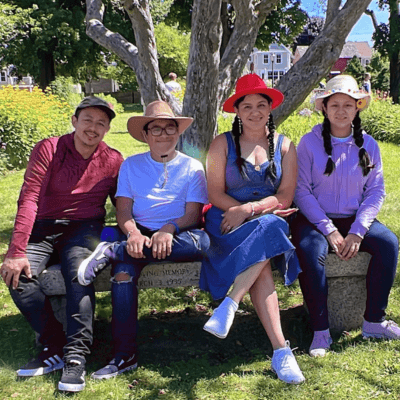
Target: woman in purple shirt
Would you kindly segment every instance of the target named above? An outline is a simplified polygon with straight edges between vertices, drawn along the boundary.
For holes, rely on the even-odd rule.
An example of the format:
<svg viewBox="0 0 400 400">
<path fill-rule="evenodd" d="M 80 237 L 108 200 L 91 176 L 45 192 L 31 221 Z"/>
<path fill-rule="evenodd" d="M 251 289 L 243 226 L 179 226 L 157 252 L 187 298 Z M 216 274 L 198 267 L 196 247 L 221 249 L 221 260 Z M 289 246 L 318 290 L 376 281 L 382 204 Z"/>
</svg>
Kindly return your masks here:
<svg viewBox="0 0 400 400">
<path fill-rule="evenodd" d="M 332 341 L 329 330 L 327 303 L 328 288 L 325 272 L 325 262 L 328 250 L 332 249 L 341 260 L 347 260 L 353 257 L 361 250 L 372 255 L 367 274 L 367 299 L 362 330 L 363 337 L 394 339 L 400 339 L 400 328 L 392 321 L 385 320 L 385 311 L 395 275 L 398 257 L 398 240 L 395 234 L 375 219 L 384 201 L 385 193 L 381 158 L 378 143 L 361 129 L 360 112 L 369 106 L 370 94 L 359 91 L 356 81 L 351 76 L 341 75 L 329 81 L 325 91 L 316 101 L 316 109 L 323 112 L 324 122 L 314 127 L 311 132 L 302 137 L 297 149 L 298 161 L 298 181 L 294 200 L 300 212 L 291 224 L 293 240 L 303 273 L 299 274 L 300 285 L 310 314 L 310 319 L 314 335 L 310 348 L 310 356 L 324 356 Z"/>
</svg>

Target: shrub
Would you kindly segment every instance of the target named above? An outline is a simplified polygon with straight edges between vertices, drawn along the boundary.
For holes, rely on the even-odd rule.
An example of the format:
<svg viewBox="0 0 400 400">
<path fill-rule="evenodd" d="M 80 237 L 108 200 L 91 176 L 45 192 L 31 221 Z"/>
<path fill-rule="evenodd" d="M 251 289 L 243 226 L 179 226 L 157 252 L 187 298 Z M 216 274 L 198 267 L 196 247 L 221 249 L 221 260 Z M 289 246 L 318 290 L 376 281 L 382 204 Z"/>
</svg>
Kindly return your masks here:
<svg viewBox="0 0 400 400">
<path fill-rule="evenodd" d="M 366 132 L 372 136 L 377 140 L 394 143 L 400 145 L 400 105 L 392 104 L 390 100 L 382 100 L 374 99 L 371 103 L 368 109 L 367 109 L 361 113 L 362 125 Z"/>
<path fill-rule="evenodd" d="M 75 83 L 71 77 L 66 77 L 60 76 L 50 83 L 49 88 L 52 94 L 56 96 L 62 101 L 67 102 L 71 107 L 75 109 L 79 104 L 83 98 L 83 94 L 75 93 L 73 87 Z"/>
<path fill-rule="evenodd" d="M 46 94 L 38 88 L 34 88 L 32 92 L 24 90 L 15 89 L 11 86 L 7 86 L 0 89 L 0 141 L 3 145 L 1 151 L 2 155 L 0 158 L 2 165 L 6 164 L 15 168 L 22 168 L 26 166 L 31 151 L 34 145 L 42 139 L 52 136 L 59 136 L 68 132 L 71 128 L 70 119 L 73 112 L 73 108 L 65 102 L 61 101 L 52 94 Z"/>
</svg>

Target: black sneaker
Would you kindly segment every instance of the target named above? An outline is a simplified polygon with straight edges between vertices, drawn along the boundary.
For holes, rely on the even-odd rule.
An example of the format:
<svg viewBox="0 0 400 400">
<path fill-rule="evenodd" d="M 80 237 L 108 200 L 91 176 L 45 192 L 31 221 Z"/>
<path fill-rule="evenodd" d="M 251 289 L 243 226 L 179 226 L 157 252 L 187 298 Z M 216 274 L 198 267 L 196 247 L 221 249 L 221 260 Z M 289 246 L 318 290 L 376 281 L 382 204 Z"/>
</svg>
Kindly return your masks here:
<svg viewBox="0 0 400 400">
<path fill-rule="evenodd" d="M 105 242 L 100 242 L 92 254 L 81 263 L 78 269 L 77 275 L 79 283 L 84 286 L 91 284 L 97 276 L 109 263 L 110 258 L 114 255 L 112 251 L 113 243 Z"/>
<path fill-rule="evenodd" d="M 60 369 L 64 367 L 64 363 L 62 359 L 63 355 L 63 351 L 61 350 L 50 349 L 49 347 L 45 347 L 36 359 L 33 359 L 21 368 L 17 370 L 17 377 L 28 377 L 44 375 Z"/>
<path fill-rule="evenodd" d="M 74 392 L 78 392 L 83 390 L 85 386 L 85 373 L 86 375 L 85 366 L 85 359 L 78 357 L 71 357 L 65 361 L 65 364 L 61 378 L 58 384 L 58 389 L 62 391 Z"/>
<path fill-rule="evenodd" d="M 110 361 L 108 365 L 97 371 L 90 376 L 94 379 L 107 379 L 111 378 L 128 371 L 133 370 L 137 368 L 137 355 L 135 354 L 129 358 L 123 355 L 116 355 L 115 358 Z"/>
</svg>

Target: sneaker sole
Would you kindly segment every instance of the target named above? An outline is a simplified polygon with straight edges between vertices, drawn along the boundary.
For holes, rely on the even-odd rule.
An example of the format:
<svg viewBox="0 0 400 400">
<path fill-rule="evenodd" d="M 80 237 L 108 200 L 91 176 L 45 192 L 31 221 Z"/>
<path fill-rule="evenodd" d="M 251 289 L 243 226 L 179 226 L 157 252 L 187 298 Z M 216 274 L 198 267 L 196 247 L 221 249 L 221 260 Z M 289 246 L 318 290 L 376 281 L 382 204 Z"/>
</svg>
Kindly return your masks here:
<svg viewBox="0 0 400 400">
<path fill-rule="evenodd" d="M 389 337 L 383 334 L 379 334 L 365 333 L 363 331 L 362 335 L 363 339 L 369 339 L 373 338 L 376 339 L 393 340 L 399 340 L 400 338 L 398 337 Z"/>
<path fill-rule="evenodd" d="M 94 372 L 91 376 L 92 379 L 100 380 L 105 379 L 109 379 L 117 376 L 128 371 L 136 369 L 138 364 L 136 362 L 135 364 L 118 371 L 114 373 L 102 375 L 98 375 L 96 376 Z"/>
<path fill-rule="evenodd" d="M 221 335 L 210 328 L 209 329 L 206 325 L 205 327 L 204 325 L 203 330 L 215 336 L 220 339 L 224 339 L 228 336 L 226 335 Z"/>
<path fill-rule="evenodd" d="M 61 361 L 61 362 L 50 367 L 43 367 L 33 370 L 25 370 L 21 369 L 17 370 L 17 377 L 28 377 L 39 376 L 51 373 L 52 372 L 63 368 L 65 363 Z"/>
<path fill-rule="evenodd" d="M 74 384 L 64 383 L 60 381 L 58 384 L 58 390 L 62 391 L 73 392 L 77 392 L 82 391 L 85 387 L 85 383 L 79 384 Z"/>
<path fill-rule="evenodd" d="M 101 246 L 106 244 L 108 242 L 102 242 L 97 245 L 97 246 L 93 253 L 81 263 L 78 269 L 77 275 L 78 279 L 78 282 L 83 286 L 87 286 L 93 282 L 91 281 L 87 281 L 84 276 L 85 274 L 86 269 L 89 263 L 94 259 L 97 252 L 97 249 Z M 100 254 L 102 255 L 105 253 L 103 252 Z"/>
<path fill-rule="evenodd" d="M 300 384 L 304 382 L 305 382 L 305 378 L 303 376 L 303 379 L 299 381 L 286 381 L 280 378 L 279 377 L 279 376 L 275 370 L 271 367 L 272 372 L 273 372 L 277 375 L 278 379 L 285 383 L 290 384 Z"/>
</svg>

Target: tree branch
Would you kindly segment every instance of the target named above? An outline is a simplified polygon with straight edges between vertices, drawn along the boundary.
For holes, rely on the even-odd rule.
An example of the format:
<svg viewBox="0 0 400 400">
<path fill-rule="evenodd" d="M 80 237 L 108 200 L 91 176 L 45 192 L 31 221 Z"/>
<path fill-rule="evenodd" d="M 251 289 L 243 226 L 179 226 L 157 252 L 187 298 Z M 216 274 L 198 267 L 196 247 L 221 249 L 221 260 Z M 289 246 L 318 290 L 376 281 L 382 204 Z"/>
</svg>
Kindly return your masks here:
<svg viewBox="0 0 400 400">
<path fill-rule="evenodd" d="M 376 16 L 373 10 L 366 9 L 365 14 L 370 16 L 372 20 L 373 25 L 376 32 L 378 29 L 378 24 Z"/>
<path fill-rule="evenodd" d="M 325 27 L 321 34 L 317 37 L 303 56 L 289 71 L 286 75 L 281 78 L 277 87 L 280 90 L 285 94 L 285 100 L 283 105 L 274 111 L 274 117 L 278 124 L 288 117 L 292 111 L 296 109 L 304 100 L 311 91 L 315 88 L 322 78 L 326 77 L 334 64 L 339 57 L 347 36 L 354 25 L 366 9 L 371 0 L 348 0 L 345 5 L 337 14 L 330 24 Z"/>
</svg>

